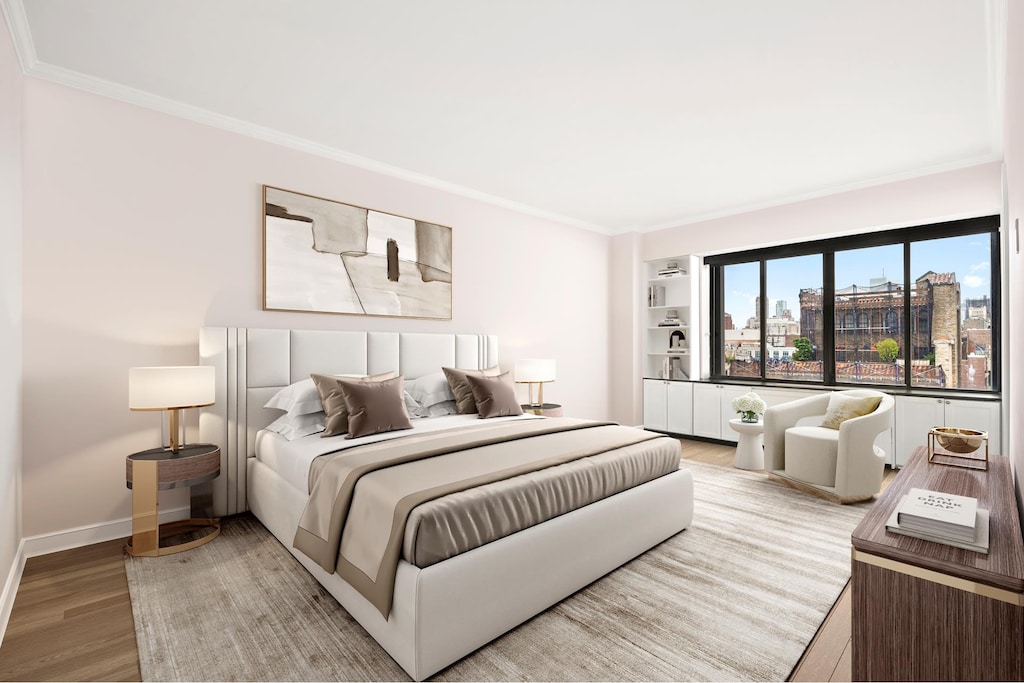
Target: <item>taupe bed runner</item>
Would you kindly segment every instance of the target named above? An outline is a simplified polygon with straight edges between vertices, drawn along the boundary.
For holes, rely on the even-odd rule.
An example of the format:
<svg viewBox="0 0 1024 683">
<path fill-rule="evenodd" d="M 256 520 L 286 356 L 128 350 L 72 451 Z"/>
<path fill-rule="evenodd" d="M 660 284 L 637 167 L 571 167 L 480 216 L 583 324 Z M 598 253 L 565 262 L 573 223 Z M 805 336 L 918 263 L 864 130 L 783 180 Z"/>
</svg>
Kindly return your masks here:
<svg viewBox="0 0 1024 683">
<path fill-rule="evenodd" d="M 386 618 L 389 614 L 407 518 L 414 507 L 442 496 L 664 436 L 612 423 L 563 418 L 551 418 L 543 420 L 514 421 L 414 435 L 319 456 L 313 463 L 310 474 L 310 497 L 296 533 L 293 545 L 329 572 L 336 572 L 372 603 Z"/>
</svg>

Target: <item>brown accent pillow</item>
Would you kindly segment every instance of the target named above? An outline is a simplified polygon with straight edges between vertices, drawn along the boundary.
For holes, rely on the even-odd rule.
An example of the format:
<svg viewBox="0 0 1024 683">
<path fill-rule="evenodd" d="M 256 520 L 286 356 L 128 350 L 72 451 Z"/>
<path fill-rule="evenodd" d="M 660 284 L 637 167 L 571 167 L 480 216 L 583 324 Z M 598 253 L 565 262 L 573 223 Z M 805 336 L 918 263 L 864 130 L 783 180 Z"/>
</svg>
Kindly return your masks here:
<svg viewBox="0 0 1024 683">
<path fill-rule="evenodd" d="M 397 372 L 392 371 L 385 373 L 362 377 L 344 377 L 315 374 L 310 375 L 320 395 L 326 416 L 325 429 L 321 436 L 321 438 L 343 434 L 348 431 L 348 411 L 341 390 L 340 381 L 377 382 L 394 378 L 398 376 Z"/>
<path fill-rule="evenodd" d="M 481 376 L 467 375 L 466 379 L 472 391 L 479 414 L 479 419 L 503 416 L 523 415 L 523 412 L 515 394 L 515 389 L 510 371 L 497 376 Z"/>
<path fill-rule="evenodd" d="M 351 439 L 378 433 L 413 428 L 404 400 L 404 379 L 400 376 L 392 379 L 375 382 L 367 382 L 340 380 L 341 391 L 348 411 L 348 433 L 345 439 Z"/>
<path fill-rule="evenodd" d="M 472 414 L 478 412 L 473 394 L 466 378 L 470 375 L 479 377 L 484 376 L 497 376 L 501 374 L 498 365 L 484 370 L 467 370 L 442 367 L 456 401 L 459 414 Z"/>
</svg>

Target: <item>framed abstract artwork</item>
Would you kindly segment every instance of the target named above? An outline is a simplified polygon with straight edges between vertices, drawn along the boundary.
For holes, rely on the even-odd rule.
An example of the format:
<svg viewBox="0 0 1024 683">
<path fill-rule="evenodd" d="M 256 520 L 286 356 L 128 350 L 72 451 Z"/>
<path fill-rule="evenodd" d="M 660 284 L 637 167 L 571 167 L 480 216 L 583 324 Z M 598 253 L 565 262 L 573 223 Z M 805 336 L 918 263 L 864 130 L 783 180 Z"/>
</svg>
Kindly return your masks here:
<svg viewBox="0 0 1024 683">
<path fill-rule="evenodd" d="M 295 311 L 451 320 L 452 316 L 452 228 L 264 185 L 264 310 Z"/>
</svg>

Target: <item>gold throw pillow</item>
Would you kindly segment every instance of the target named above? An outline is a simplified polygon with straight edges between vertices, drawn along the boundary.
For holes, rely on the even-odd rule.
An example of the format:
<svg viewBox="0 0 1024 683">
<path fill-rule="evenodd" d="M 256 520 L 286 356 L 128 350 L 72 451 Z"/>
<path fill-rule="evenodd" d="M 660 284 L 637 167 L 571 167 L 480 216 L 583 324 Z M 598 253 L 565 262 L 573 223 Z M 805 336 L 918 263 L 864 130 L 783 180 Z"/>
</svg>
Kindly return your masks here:
<svg viewBox="0 0 1024 683">
<path fill-rule="evenodd" d="M 876 410 L 881 401 L 881 397 L 875 396 L 854 397 L 838 393 L 834 393 L 829 396 L 829 401 L 825 416 L 821 424 L 824 427 L 838 430 L 843 421 L 869 414 Z"/>
</svg>

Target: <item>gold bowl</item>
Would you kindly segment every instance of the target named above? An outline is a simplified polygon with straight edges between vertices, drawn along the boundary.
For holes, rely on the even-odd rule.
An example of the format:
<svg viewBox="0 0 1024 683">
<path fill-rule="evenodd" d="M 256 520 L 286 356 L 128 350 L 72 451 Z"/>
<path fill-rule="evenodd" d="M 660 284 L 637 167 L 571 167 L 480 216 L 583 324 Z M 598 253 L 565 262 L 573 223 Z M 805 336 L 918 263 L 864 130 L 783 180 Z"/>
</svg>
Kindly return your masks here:
<svg viewBox="0 0 1024 683">
<path fill-rule="evenodd" d="M 937 441 L 942 448 L 953 453 L 965 454 L 974 452 L 982 445 L 987 437 L 987 432 L 958 428 L 934 428 Z"/>
</svg>

